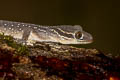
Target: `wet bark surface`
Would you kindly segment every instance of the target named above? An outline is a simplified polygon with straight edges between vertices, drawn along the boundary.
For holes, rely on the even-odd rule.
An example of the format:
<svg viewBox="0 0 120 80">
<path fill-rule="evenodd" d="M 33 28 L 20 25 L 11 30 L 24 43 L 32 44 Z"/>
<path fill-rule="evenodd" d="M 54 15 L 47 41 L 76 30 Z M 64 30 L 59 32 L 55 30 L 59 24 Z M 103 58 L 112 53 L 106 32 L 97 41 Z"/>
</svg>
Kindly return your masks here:
<svg viewBox="0 0 120 80">
<path fill-rule="evenodd" d="M 73 47 L 69 45 L 64 45 L 53 43 L 46 43 L 42 42 L 44 43 L 38 43 L 33 46 L 27 46 L 27 49 L 29 54 L 25 55 L 26 54 L 20 55 L 17 54 L 15 49 L 5 44 L 1 43 L 0 50 L 0 79 L 3 80 L 119 80 L 120 78 L 120 58 L 118 55 L 117 57 L 109 56 L 106 54 L 100 51 L 95 49 L 91 49 L 79 48 Z"/>
</svg>

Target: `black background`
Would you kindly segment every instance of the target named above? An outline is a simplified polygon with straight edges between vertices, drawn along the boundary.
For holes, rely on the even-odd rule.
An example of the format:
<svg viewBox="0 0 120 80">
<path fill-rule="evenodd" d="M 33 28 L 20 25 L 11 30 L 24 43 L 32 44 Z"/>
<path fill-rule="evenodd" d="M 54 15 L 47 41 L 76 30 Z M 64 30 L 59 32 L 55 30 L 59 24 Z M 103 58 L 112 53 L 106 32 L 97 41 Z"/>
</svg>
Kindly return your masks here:
<svg viewBox="0 0 120 80">
<path fill-rule="evenodd" d="M 120 46 L 119 48 L 120 40 L 120 0 L 78 0 L 1 0 L 0 3 L 0 19 L 2 20 L 6 20 L 24 22 L 38 24 L 45 25 L 49 25 L 68 24 L 79 24 L 84 27 L 82 28 L 86 31 L 92 34 L 94 38 L 94 42 L 92 44 L 86 45 L 77 45 L 77 47 L 95 48 L 100 49 L 106 52 L 109 52 L 115 54 L 115 55 L 120 54 Z"/>
</svg>

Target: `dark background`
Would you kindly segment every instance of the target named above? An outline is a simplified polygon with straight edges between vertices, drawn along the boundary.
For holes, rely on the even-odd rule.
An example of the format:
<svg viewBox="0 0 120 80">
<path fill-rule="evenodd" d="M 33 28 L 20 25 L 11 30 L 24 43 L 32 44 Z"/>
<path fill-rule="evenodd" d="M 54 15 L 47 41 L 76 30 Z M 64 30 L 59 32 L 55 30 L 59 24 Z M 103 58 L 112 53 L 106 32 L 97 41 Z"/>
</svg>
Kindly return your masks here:
<svg viewBox="0 0 120 80">
<path fill-rule="evenodd" d="M 1 0 L 0 3 L 0 19 L 2 20 L 6 20 L 24 22 L 37 24 L 48 25 L 69 24 L 81 24 L 79 25 L 83 26 L 84 30 L 92 34 L 94 38 L 94 43 L 87 45 L 77 45 L 78 47 L 95 48 L 99 49 L 105 52 L 112 53 L 115 55 L 120 54 L 120 46 L 119 48 L 120 40 L 120 1 L 114 0 L 72 0 L 5 0 Z"/>
</svg>

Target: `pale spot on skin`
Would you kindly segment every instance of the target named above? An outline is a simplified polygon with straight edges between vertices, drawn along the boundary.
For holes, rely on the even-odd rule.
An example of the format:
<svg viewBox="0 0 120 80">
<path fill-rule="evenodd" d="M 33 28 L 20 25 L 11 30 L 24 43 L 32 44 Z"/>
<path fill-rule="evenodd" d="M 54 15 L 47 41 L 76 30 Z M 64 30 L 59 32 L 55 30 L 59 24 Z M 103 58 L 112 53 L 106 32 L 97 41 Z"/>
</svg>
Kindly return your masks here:
<svg viewBox="0 0 120 80">
<path fill-rule="evenodd" d="M 8 24 L 3 24 L 6 26 Z"/>
<path fill-rule="evenodd" d="M 15 25 L 10 25 L 13 27 Z"/>
<path fill-rule="evenodd" d="M 20 25 L 19 23 L 18 26 Z"/>
<path fill-rule="evenodd" d="M 27 26 L 30 28 L 32 26 Z"/>
<path fill-rule="evenodd" d="M 20 28 L 19 30 L 21 31 L 23 29 Z"/>
<path fill-rule="evenodd" d="M 10 27 L 9 29 L 11 29 Z"/>
<path fill-rule="evenodd" d="M 46 33 L 46 31 L 41 29 L 37 29 L 40 31 Z"/>
<path fill-rule="evenodd" d="M 34 29 L 37 29 L 37 27 L 34 27 Z"/>
</svg>

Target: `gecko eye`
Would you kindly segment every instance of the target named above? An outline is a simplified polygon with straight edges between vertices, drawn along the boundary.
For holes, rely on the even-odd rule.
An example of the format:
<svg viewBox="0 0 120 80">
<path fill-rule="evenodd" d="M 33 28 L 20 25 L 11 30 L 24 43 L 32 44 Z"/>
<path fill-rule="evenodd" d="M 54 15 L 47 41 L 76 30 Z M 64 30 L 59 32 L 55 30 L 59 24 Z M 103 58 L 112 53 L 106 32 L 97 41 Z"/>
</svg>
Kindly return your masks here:
<svg viewBox="0 0 120 80">
<path fill-rule="evenodd" d="M 82 35 L 82 32 L 79 31 L 75 33 L 75 38 L 77 39 L 81 39 Z"/>
</svg>

